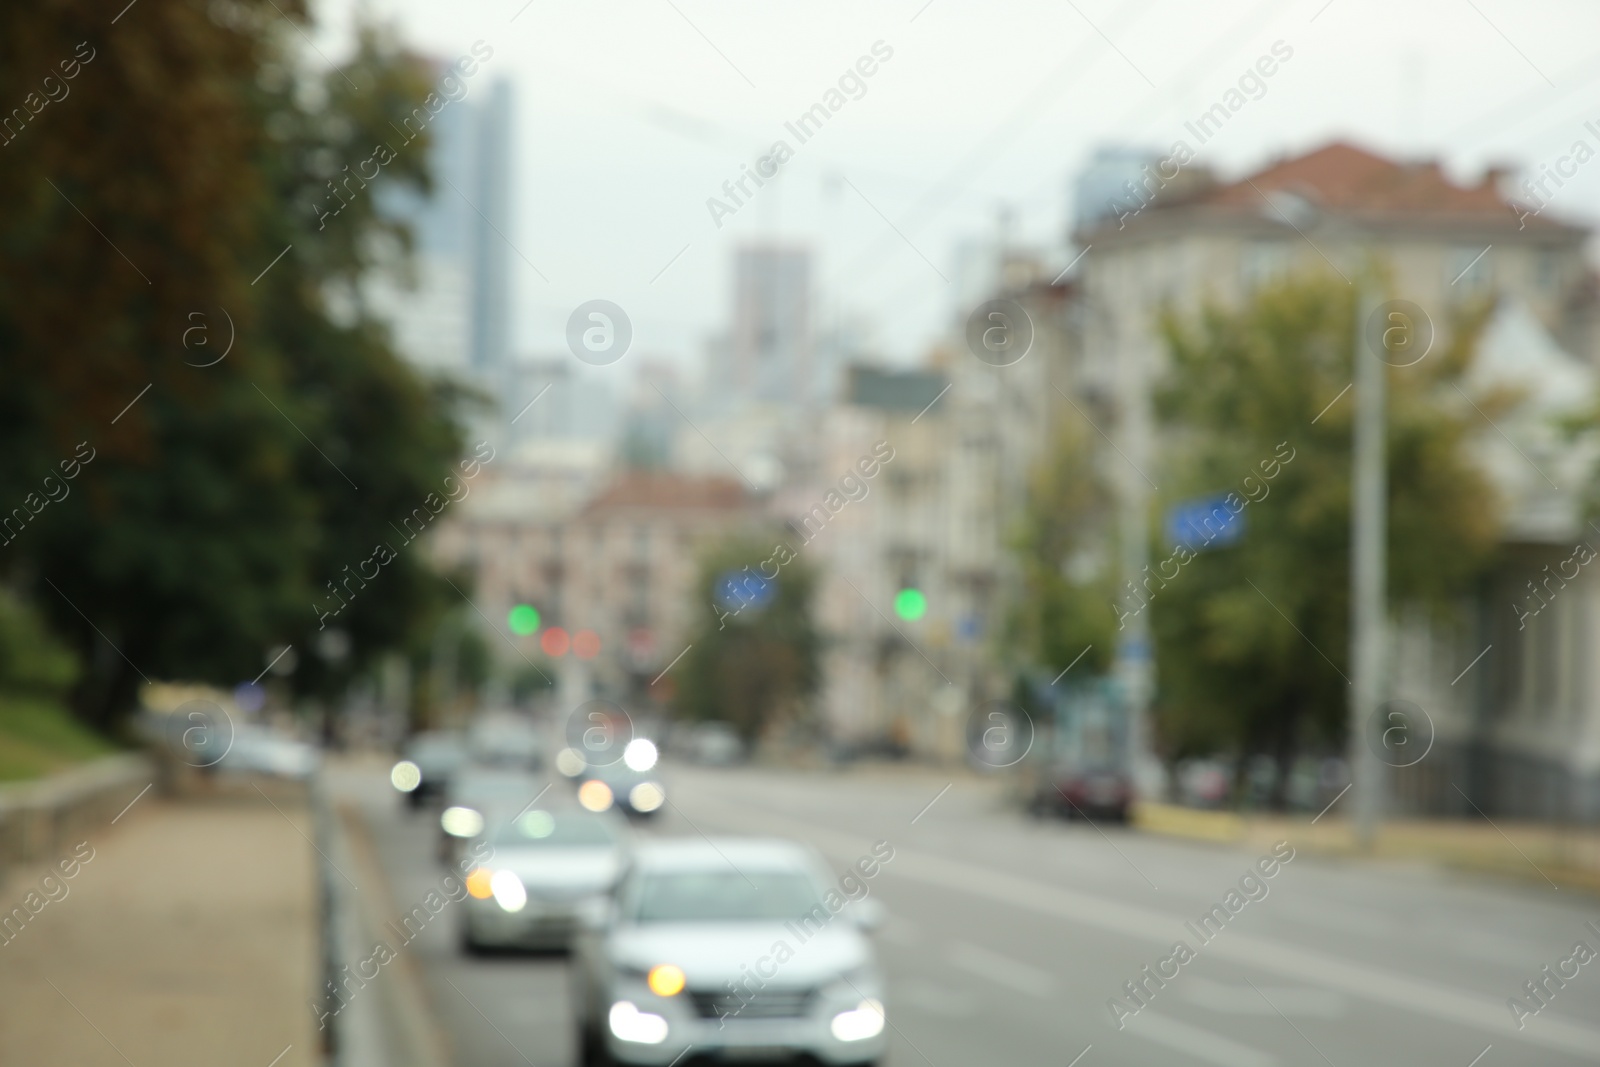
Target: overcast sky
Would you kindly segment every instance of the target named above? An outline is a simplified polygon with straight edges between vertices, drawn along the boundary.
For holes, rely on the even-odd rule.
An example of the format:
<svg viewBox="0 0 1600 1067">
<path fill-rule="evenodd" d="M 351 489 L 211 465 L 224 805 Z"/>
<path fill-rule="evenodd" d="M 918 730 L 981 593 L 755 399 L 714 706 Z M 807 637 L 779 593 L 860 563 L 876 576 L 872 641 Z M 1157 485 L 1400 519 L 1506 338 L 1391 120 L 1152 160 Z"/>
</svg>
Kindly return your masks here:
<svg viewBox="0 0 1600 1067">
<path fill-rule="evenodd" d="M 1292 53 L 1198 158 L 1230 176 L 1340 137 L 1402 158 L 1439 157 L 1456 177 L 1473 180 L 1490 161 L 1538 167 L 1582 137 L 1598 148 L 1600 107 L 1590 101 L 1599 76 L 1600 5 L 1579 0 L 816 0 L 789 4 L 687 0 L 319 0 L 315 46 L 334 61 L 347 52 L 357 8 L 395 24 L 417 49 L 451 59 L 482 39 L 495 53 L 473 80 L 507 76 L 515 88 L 516 351 L 561 351 L 565 320 L 575 305 L 598 296 L 622 305 L 634 322 L 633 352 L 698 366 L 704 339 L 727 320 L 733 247 L 771 237 L 808 244 L 818 254 L 818 297 L 824 316 L 848 315 L 871 323 L 878 351 L 898 363 L 920 359 L 951 319 L 959 244 L 994 234 L 1002 205 L 1011 209 L 1015 234 L 1066 266 L 1071 179 L 1098 144 L 1170 145 L 1199 116 L 1280 40 Z M 820 101 L 877 41 L 893 53 L 805 144 L 783 126 Z M 781 138 L 795 155 L 719 228 L 705 202 Z M 1550 212 L 1584 220 L 1594 215 L 1600 162 L 1562 188 Z"/>
</svg>

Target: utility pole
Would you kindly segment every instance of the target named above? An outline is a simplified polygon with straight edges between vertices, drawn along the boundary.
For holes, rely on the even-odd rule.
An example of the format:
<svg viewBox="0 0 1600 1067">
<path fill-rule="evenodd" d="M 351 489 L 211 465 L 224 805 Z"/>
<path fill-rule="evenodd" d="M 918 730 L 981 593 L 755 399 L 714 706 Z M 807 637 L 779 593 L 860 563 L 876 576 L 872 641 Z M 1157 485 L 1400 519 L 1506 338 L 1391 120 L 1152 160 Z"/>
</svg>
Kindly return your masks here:
<svg viewBox="0 0 1600 1067">
<path fill-rule="evenodd" d="M 1142 337 L 1124 339 L 1125 349 L 1118 366 L 1121 406 L 1119 430 L 1123 463 L 1120 526 L 1120 566 L 1124 585 L 1118 596 L 1122 603 L 1114 671 L 1121 682 L 1127 711 L 1127 747 L 1136 793 L 1143 799 L 1152 799 L 1151 791 L 1160 779 L 1160 765 L 1153 751 L 1150 709 L 1154 692 L 1155 673 L 1148 598 L 1154 594 L 1142 584 L 1149 564 L 1149 512 L 1156 487 L 1146 477 L 1155 453 L 1153 420 L 1149 397 L 1151 370 L 1157 357 L 1155 341 Z"/>
<path fill-rule="evenodd" d="M 1349 699 L 1349 747 L 1353 784 L 1353 806 L 1356 841 L 1362 849 L 1371 849 L 1383 805 L 1383 766 L 1371 744 L 1369 722 L 1381 703 L 1385 667 L 1387 484 L 1386 476 L 1385 401 L 1387 362 L 1374 345 L 1387 345 L 1389 328 L 1415 330 L 1415 323 L 1370 325 L 1379 308 L 1375 297 L 1363 289 L 1357 295 L 1353 347 L 1355 416 L 1353 434 L 1350 645 L 1352 670 Z"/>
</svg>

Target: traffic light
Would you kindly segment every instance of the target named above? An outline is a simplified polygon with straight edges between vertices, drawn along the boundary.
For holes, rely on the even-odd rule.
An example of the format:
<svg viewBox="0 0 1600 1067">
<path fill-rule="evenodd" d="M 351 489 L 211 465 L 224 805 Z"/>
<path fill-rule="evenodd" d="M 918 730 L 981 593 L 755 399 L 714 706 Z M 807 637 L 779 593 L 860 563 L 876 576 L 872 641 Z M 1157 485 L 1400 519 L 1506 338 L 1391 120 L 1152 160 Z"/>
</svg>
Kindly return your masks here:
<svg viewBox="0 0 1600 1067">
<path fill-rule="evenodd" d="M 508 625 L 511 631 L 519 636 L 528 636 L 537 632 L 540 624 L 540 616 L 538 612 L 532 605 L 524 603 L 515 605 L 508 613 Z"/>
<path fill-rule="evenodd" d="M 907 621 L 914 621 L 921 618 L 925 614 L 927 607 L 926 597 L 920 590 L 913 587 L 908 587 L 900 590 L 896 595 L 894 601 L 894 610 L 899 617 Z"/>
<path fill-rule="evenodd" d="M 544 653 L 554 658 L 558 658 L 565 655 L 569 650 L 571 642 L 569 635 L 563 627 L 553 627 L 548 629 L 541 635 L 540 646 Z"/>
</svg>

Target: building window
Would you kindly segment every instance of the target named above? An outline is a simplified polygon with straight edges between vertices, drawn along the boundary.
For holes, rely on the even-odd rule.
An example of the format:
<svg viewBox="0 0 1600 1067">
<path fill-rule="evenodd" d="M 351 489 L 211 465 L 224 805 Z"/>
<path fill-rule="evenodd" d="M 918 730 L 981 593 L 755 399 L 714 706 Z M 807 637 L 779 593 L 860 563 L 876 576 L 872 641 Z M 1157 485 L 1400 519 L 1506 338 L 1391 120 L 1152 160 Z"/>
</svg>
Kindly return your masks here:
<svg viewBox="0 0 1600 1067">
<path fill-rule="evenodd" d="M 1245 244 L 1241 254 L 1241 280 L 1246 289 L 1253 289 L 1280 279 L 1289 273 L 1293 252 L 1289 243 L 1277 240 L 1251 241 Z"/>
<path fill-rule="evenodd" d="M 1535 253 L 1535 285 L 1544 294 L 1554 294 L 1559 290 L 1562 278 L 1560 258 L 1556 252 L 1547 250 Z"/>
<path fill-rule="evenodd" d="M 1493 253 L 1485 245 L 1455 247 L 1446 257 L 1446 288 L 1459 298 L 1480 295 L 1488 291 L 1492 285 L 1492 265 Z"/>
</svg>

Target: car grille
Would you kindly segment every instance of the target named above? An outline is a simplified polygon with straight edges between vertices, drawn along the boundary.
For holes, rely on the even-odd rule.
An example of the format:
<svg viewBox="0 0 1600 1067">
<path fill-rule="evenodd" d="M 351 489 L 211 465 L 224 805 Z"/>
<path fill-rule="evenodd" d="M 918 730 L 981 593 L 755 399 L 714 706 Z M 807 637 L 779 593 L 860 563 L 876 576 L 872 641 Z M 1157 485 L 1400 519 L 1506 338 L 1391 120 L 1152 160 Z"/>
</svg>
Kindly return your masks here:
<svg viewBox="0 0 1600 1067">
<path fill-rule="evenodd" d="M 730 1018 L 749 1019 L 796 1018 L 807 1016 L 816 991 L 809 989 L 786 990 L 766 989 L 742 997 L 728 992 L 691 992 L 690 996 L 699 1017 L 711 1019 Z"/>
</svg>

